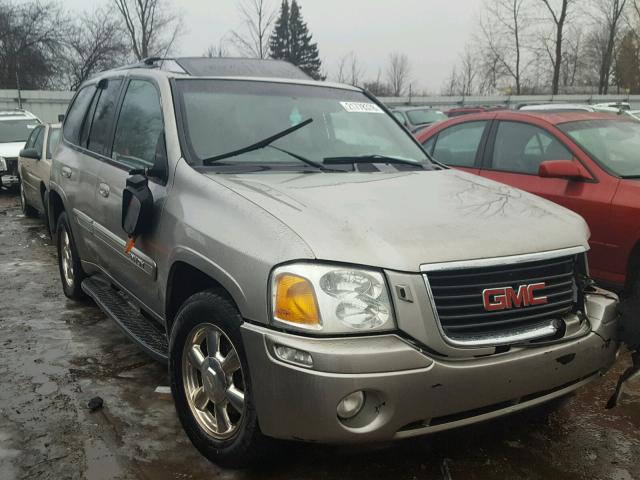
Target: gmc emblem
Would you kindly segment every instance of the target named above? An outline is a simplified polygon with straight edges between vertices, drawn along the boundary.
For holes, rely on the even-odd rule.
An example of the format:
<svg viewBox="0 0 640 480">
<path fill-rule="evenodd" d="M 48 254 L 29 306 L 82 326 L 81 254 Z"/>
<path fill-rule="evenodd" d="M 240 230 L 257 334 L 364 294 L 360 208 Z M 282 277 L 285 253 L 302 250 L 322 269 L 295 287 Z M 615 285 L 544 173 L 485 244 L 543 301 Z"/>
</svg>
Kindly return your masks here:
<svg viewBox="0 0 640 480">
<path fill-rule="evenodd" d="M 511 287 L 493 288 L 483 290 L 483 306 L 486 311 L 496 311 L 516 308 L 520 308 L 537 305 L 547 304 L 548 300 L 546 296 L 535 297 L 536 292 L 546 287 L 546 283 L 538 283 L 534 284 L 524 285 L 519 286 L 517 292 Z"/>
</svg>

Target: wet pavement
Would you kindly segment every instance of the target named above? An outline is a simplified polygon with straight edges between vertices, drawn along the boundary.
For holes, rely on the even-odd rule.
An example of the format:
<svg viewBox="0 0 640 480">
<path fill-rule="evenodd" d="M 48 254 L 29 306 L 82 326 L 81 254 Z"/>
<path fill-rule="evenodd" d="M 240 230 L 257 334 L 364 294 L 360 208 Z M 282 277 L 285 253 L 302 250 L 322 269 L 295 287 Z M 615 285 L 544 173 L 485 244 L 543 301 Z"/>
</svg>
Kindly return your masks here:
<svg viewBox="0 0 640 480">
<path fill-rule="evenodd" d="M 640 384 L 631 387 L 616 410 L 603 409 L 620 373 L 631 363 L 628 353 L 622 356 L 612 371 L 565 401 L 481 425 L 387 445 L 348 447 L 329 447 L 280 442 L 268 464 L 245 470 L 224 470 L 206 461 L 191 445 L 179 425 L 171 398 L 154 392 L 157 386 L 168 385 L 166 370 L 138 350 L 92 303 L 76 303 L 62 296 L 54 248 L 41 220 L 21 217 L 18 196 L 0 190 L 0 480 L 28 479 L 323 479 L 549 479 L 600 479 L 623 480 L 640 478 Z M 92 414 L 86 404 L 96 395 L 104 399 L 104 407 Z"/>
</svg>

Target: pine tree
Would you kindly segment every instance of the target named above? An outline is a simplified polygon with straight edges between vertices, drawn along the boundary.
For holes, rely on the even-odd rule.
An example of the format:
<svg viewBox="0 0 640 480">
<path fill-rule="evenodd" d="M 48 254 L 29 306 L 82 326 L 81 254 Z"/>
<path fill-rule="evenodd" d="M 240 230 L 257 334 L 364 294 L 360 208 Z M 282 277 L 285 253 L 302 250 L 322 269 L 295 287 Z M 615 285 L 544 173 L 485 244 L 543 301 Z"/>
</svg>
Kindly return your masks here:
<svg viewBox="0 0 640 480">
<path fill-rule="evenodd" d="M 289 31 L 289 5 L 288 0 L 283 0 L 282 2 L 280 14 L 274 27 L 270 40 L 270 56 L 275 59 L 287 59 L 288 57 L 290 32 Z"/>
<path fill-rule="evenodd" d="M 313 42 L 307 26 L 302 17 L 297 1 L 293 0 L 289 9 L 288 0 L 283 0 L 280 14 L 270 41 L 270 52 L 272 58 L 286 60 L 296 65 L 315 80 L 324 80 L 321 71 L 321 63 L 317 43 Z"/>
</svg>

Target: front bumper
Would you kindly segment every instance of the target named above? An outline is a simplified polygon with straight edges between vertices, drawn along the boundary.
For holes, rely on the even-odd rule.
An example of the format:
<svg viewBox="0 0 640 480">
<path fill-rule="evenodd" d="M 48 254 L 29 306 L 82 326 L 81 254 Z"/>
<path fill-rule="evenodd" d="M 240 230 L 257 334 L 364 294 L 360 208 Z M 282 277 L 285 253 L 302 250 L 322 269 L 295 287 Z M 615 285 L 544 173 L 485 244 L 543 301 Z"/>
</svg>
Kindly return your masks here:
<svg viewBox="0 0 640 480">
<path fill-rule="evenodd" d="M 458 427 L 515 412 L 569 393 L 604 373 L 615 360 L 618 346 L 616 333 L 617 327 L 616 300 L 600 296 L 589 298 L 587 310 L 592 331 L 580 337 L 553 344 L 513 348 L 509 352 L 482 357 L 440 357 L 423 352 L 396 335 L 330 339 L 309 338 L 283 333 L 246 323 L 242 329 L 260 427 L 264 434 L 277 438 L 336 443 L 393 440 Z M 365 391 L 367 399 L 361 413 L 346 423 L 338 418 L 335 408 L 345 396 L 359 390 Z M 274 353 L 274 345 L 288 346 L 311 353 L 315 366 L 310 369 L 283 362 Z"/>
</svg>

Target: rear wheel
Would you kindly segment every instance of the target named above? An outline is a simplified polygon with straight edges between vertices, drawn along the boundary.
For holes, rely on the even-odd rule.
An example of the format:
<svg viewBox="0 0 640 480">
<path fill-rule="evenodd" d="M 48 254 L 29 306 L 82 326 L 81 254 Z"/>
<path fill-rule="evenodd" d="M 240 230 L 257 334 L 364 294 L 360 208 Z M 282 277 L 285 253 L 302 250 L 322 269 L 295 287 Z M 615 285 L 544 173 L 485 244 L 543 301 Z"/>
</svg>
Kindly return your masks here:
<svg viewBox="0 0 640 480">
<path fill-rule="evenodd" d="M 244 466 L 254 461 L 259 453 L 263 453 L 265 440 L 259 428 L 252 395 L 250 376 L 240 333 L 241 317 L 232 302 L 215 290 L 196 294 L 186 301 L 178 313 L 171 335 L 169 367 L 172 393 L 179 418 L 185 431 L 196 448 L 212 462 L 222 465 Z"/>
<path fill-rule="evenodd" d="M 81 288 L 81 282 L 86 276 L 81 266 L 80 260 L 68 220 L 67 214 L 63 212 L 60 216 L 57 223 L 57 245 L 59 269 L 64 293 L 69 298 L 76 300 L 82 299 L 85 295 Z"/>
<path fill-rule="evenodd" d="M 26 197 L 22 180 L 20 180 L 19 185 L 19 192 L 20 196 L 21 208 L 23 214 L 28 217 L 38 217 L 38 211 L 34 208 L 28 204 Z"/>
</svg>

